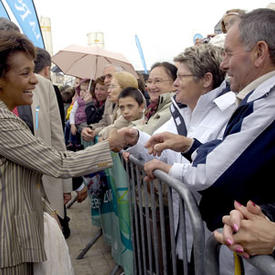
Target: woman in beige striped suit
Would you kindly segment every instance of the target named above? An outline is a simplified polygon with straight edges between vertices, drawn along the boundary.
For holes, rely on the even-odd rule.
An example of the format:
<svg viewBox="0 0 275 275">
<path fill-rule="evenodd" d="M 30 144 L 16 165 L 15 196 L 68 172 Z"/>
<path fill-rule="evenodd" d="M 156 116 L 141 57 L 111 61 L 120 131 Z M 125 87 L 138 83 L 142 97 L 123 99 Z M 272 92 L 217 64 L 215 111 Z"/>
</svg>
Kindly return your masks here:
<svg viewBox="0 0 275 275">
<path fill-rule="evenodd" d="M 33 263 L 45 261 L 46 257 L 44 249 L 43 218 L 43 204 L 41 200 L 41 178 L 42 174 L 64 178 L 83 175 L 110 167 L 112 163 L 110 149 L 121 148 L 121 140 L 114 135 L 108 140 L 78 152 L 59 152 L 48 146 L 41 140 L 34 137 L 25 123 L 12 112 L 16 112 L 16 106 L 32 104 L 32 91 L 35 87 L 37 80 L 33 72 L 34 68 L 35 49 L 32 43 L 23 35 L 18 32 L 0 32 L 0 164 L 0 275 L 26 275 L 33 274 Z"/>
</svg>

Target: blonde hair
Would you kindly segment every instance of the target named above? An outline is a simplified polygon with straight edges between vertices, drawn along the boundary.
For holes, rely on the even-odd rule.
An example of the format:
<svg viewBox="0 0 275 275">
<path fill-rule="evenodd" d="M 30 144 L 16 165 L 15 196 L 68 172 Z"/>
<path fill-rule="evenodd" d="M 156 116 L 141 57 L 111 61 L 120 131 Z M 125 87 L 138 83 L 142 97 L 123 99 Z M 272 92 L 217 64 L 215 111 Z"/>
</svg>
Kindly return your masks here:
<svg viewBox="0 0 275 275">
<path fill-rule="evenodd" d="M 231 16 L 233 15 L 239 17 L 247 12 L 244 11 L 246 10 L 236 9 L 230 9 L 229 11 L 228 9 L 222 18 L 221 24 L 221 28 L 223 33 L 227 33 L 226 28 L 224 21 L 227 16 Z"/>
<path fill-rule="evenodd" d="M 135 76 L 132 74 L 128 72 L 124 71 L 120 72 L 117 72 L 113 74 L 113 77 L 117 80 L 118 84 L 121 88 L 122 89 L 124 89 L 128 87 L 138 88 L 138 82 Z"/>
</svg>

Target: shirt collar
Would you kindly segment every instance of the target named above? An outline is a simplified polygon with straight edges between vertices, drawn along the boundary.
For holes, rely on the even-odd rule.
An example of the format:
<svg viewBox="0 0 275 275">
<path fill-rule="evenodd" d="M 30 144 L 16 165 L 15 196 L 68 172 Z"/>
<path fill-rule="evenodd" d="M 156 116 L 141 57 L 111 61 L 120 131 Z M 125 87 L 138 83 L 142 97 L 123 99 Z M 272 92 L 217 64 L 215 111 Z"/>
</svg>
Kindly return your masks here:
<svg viewBox="0 0 275 275">
<path fill-rule="evenodd" d="M 275 76 L 275 70 L 273 71 L 272 71 L 263 75 L 250 83 L 242 90 L 236 95 L 238 104 L 252 91 L 256 89 L 258 86 L 271 77 Z"/>
</svg>

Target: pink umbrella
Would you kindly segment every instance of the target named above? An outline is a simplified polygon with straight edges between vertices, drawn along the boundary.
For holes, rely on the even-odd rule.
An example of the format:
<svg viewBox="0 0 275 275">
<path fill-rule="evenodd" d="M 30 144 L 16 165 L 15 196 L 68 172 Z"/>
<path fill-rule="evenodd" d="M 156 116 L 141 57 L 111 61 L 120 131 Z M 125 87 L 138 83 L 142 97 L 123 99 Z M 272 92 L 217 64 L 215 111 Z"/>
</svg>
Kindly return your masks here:
<svg viewBox="0 0 275 275">
<path fill-rule="evenodd" d="M 119 66 L 124 70 L 129 72 L 138 77 L 137 73 L 131 63 L 121 54 L 107 51 L 107 50 L 96 47 L 92 47 L 75 45 L 71 45 L 62 50 L 61 50 L 52 57 L 52 62 L 56 64 L 60 68 L 64 74 L 73 76 L 81 78 L 85 78 L 94 79 L 103 75 L 103 71 L 105 67 L 111 64 L 115 66 Z"/>
</svg>

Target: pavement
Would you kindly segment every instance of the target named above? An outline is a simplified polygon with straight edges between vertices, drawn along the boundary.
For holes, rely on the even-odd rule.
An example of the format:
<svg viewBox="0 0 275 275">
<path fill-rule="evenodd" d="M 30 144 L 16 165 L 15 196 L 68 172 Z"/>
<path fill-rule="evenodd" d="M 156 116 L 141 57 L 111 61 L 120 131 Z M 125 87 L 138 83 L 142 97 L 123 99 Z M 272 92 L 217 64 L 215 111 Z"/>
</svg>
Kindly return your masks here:
<svg viewBox="0 0 275 275">
<path fill-rule="evenodd" d="M 74 268 L 75 275 L 110 275 L 115 267 L 116 265 L 111 255 L 110 248 L 104 241 L 103 236 L 100 237 L 96 242 L 88 251 L 83 258 L 79 260 L 75 258 L 79 255 L 79 254 L 86 246 L 96 235 L 98 232 L 99 228 L 93 225 L 92 224 L 90 210 L 90 201 L 88 197 L 86 200 L 80 203 L 76 202 L 67 210 L 67 214 L 70 218 L 69 227 L 70 225 L 71 234 L 67 241 L 70 252 L 72 264 Z M 123 271 L 119 270 L 112 275 L 119 274 Z"/>
</svg>

